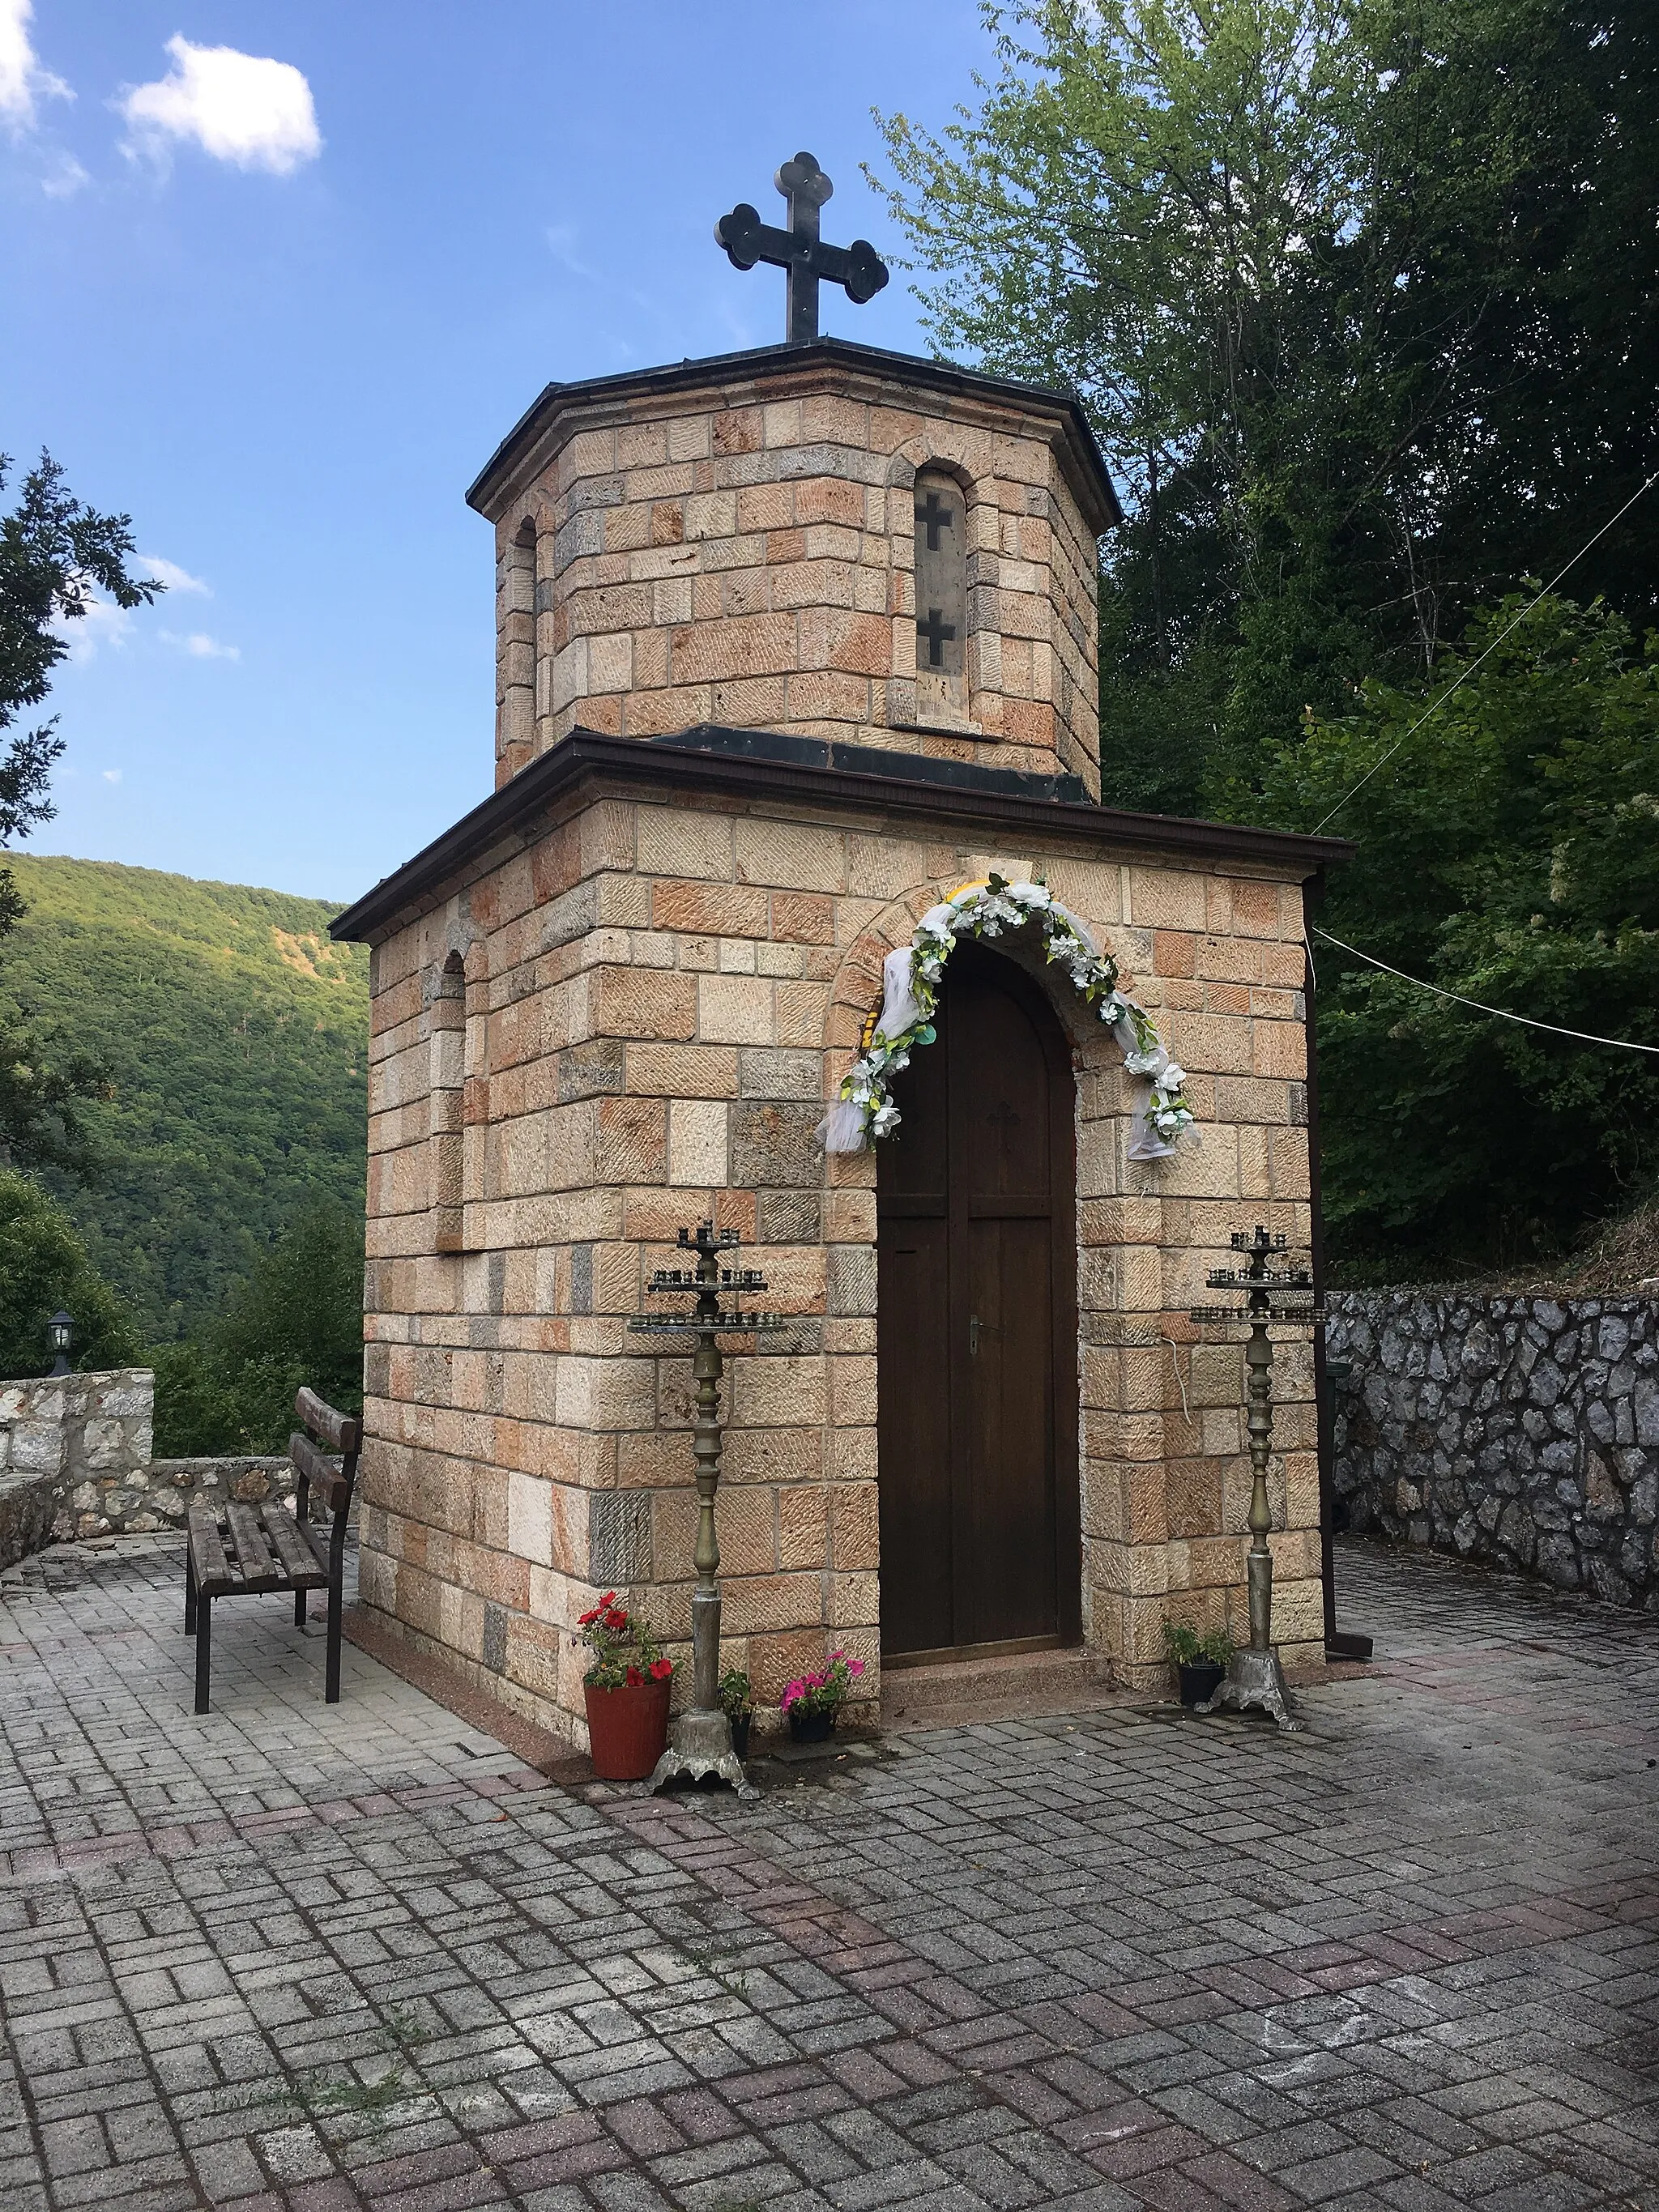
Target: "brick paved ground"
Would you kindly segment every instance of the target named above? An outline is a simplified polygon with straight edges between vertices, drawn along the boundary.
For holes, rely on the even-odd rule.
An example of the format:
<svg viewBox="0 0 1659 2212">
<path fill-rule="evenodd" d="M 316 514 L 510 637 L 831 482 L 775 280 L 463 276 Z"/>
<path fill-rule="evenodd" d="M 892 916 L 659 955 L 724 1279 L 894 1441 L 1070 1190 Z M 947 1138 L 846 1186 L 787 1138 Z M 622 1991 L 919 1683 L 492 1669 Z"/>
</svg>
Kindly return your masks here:
<svg viewBox="0 0 1659 2212">
<path fill-rule="evenodd" d="M 1344 1618 L 1379 1634 L 1380 1665 L 1305 1694 L 1311 1733 L 1284 1740 L 1255 1719 L 1201 1723 L 1141 1703 L 1063 1718 L 920 1734 L 784 1778 L 757 1808 L 559 1788 L 352 1649 L 340 1707 L 320 1702 L 321 1633 L 295 1634 L 279 1600 L 222 1608 L 212 1716 L 192 1717 L 175 1549 L 143 1538 L 58 1551 L 0 1577 L 0 1715 L 11 1755 L 0 1776 L 0 2207 L 428 2212 L 501 2203 L 542 2212 L 925 2208 L 1376 2208 L 1536 2212 L 1659 2203 L 1659 1623 L 1354 1547 L 1343 1556 Z"/>
</svg>

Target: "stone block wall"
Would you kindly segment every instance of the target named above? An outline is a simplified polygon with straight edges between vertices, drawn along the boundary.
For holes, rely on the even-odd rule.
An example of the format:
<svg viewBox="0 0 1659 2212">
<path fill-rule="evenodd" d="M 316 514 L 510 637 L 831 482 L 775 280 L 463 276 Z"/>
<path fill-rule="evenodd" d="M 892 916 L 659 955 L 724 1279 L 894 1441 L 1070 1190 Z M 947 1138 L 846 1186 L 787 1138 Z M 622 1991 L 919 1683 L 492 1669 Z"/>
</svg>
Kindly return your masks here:
<svg viewBox="0 0 1659 2212">
<path fill-rule="evenodd" d="M 86 1479 L 70 1486 L 53 1531 L 60 1540 L 109 1534 L 141 1533 L 174 1528 L 183 1530 L 191 1506 L 198 1501 L 216 1506 L 229 1502 L 260 1503 L 271 1498 L 292 1504 L 295 1490 L 294 1469 L 286 1456 L 215 1456 L 155 1461 L 119 1478 L 100 1476 Z"/>
<path fill-rule="evenodd" d="M 152 1451 L 154 1376 L 149 1370 L 135 1368 L 0 1382 L 0 1477 L 51 1495 L 54 1523 L 75 1491 L 115 1490 L 146 1474 Z"/>
<path fill-rule="evenodd" d="M 619 393 L 615 380 L 550 396 L 547 425 L 525 460 L 482 501 L 498 531 L 497 784 L 575 727 L 645 738 L 709 722 L 887 745 L 1048 774 L 1074 772 L 1098 796 L 1097 536 L 1109 520 L 1099 482 L 1067 447 L 1062 411 L 971 388 L 953 393 L 813 356 L 710 366 L 698 389 L 647 379 Z M 913 486 L 924 468 L 951 474 L 966 498 L 967 629 L 962 714 L 918 696 Z"/>
<path fill-rule="evenodd" d="M 154 1371 L 130 1369 L 0 1383 L 0 1566 L 9 1565 L 52 1542 L 183 1527 L 191 1504 L 293 1498 L 295 1474 L 287 1457 L 215 1457 L 153 1461 Z"/>
<path fill-rule="evenodd" d="M 1557 1586 L 1659 1612 L 1659 1301 L 1650 1297 L 1478 1297 L 1409 1291 L 1334 1297 L 1327 1355 L 1350 1370 L 1335 1390 L 1335 1492 L 1351 1527 L 1544 1577 Z"/>
<path fill-rule="evenodd" d="M 1127 1160 L 1130 1092 L 1116 1045 L 1019 937 L 999 947 L 1033 965 L 1073 1042 L 1077 1073 L 1085 1615 L 1089 1636 L 1127 1680 L 1162 1680 L 1164 1618 L 1243 1629 L 1243 1544 L 1249 1490 L 1239 1345 L 1198 1342 L 1186 1316 L 1235 1230 L 1258 1218 L 1305 1244 L 1309 1231 L 1300 887 L 1229 865 L 1106 856 L 1057 832 L 1045 848 L 988 852 L 964 838 L 774 801 L 607 795 L 583 799 L 374 946 L 362 1598 L 526 1712 L 580 1736 L 581 1659 L 570 1630 L 605 1588 L 625 1588 L 684 1653 L 691 1585 L 690 1370 L 626 1329 L 678 1228 L 706 1215 L 739 1229 L 790 1330 L 731 1361 L 720 1523 L 728 1662 L 746 1666 L 766 1700 L 837 1643 L 867 1662 L 866 1691 L 879 1688 L 874 1157 L 824 1158 L 811 1139 L 878 994 L 882 958 L 935 900 L 988 872 L 1045 879 L 1109 944 L 1186 1069 L 1202 1139 L 1161 1164 Z M 1316 1650 L 1322 1632 L 1316 1439 L 1308 1352 L 1287 1344 L 1280 1364 L 1275 1484 L 1278 1626 L 1286 1645 Z M 463 976 L 463 1139 L 456 1187 L 449 1098 L 451 975 Z M 459 1250 L 443 1244 L 459 1198 Z"/>
</svg>

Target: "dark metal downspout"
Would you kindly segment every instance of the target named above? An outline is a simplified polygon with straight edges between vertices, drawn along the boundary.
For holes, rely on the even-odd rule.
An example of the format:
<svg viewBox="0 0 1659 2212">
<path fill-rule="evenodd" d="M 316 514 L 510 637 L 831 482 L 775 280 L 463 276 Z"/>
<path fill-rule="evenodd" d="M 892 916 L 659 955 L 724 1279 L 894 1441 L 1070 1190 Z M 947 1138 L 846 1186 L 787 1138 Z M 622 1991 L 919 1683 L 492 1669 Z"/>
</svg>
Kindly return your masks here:
<svg viewBox="0 0 1659 2212">
<path fill-rule="evenodd" d="M 1314 1358 L 1325 1648 L 1328 1659 L 1363 1660 L 1371 1657 L 1372 1638 L 1338 1630 L 1334 1552 L 1334 1412 L 1327 1362 L 1325 1332 L 1321 1327 L 1314 1330 Z M 1322 1306 L 1326 1285 L 1322 1212 L 1321 1146 L 1315 969 L 1310 947 L 1304 950 L 1304 997 L 1306 1048 L 1306 1093 L 1310 1210 L 1310 1250 L 1315 1301 Z M 1304 947 L 1310 934 L 1310 911 L 1322 900 L 1325 886 L 1322 872 L 1304 884 Z"/>
</svg>

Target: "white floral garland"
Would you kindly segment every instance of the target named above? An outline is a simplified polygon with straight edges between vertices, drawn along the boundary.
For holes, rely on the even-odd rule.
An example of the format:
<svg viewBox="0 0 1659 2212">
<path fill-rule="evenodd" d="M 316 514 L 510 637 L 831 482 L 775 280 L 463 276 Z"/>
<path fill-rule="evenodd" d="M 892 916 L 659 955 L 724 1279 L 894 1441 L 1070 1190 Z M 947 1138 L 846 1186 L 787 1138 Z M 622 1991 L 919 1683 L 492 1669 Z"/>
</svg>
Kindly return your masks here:
<svg viewBox="0 0 1659 2212">
<path fill-rule="evenodd" d="M 1117 988 L 1118 970 L 1109 954 L 1101 954 L 1086 928 L 1039 882 L 1012 883 L 993 872 L 986 883 L 966 885 L 923 915 L 913 945 L 890 951 L 884 964 L 884 1004 L 817 1135 L 827 1152 L 858 1152 L 898 1126 L 902 1114 L 891 1097 L 890 1079 L 908 1066 L 913 1048 L 935 1041 L 933 1018 L 946 961 L 960 938 L 993 939 L 1038 919 L 1048 963 L 1058 963 L 1124 1048 L 1126 1071 L 1151 1079 L 1147 1099 L 1136 1111 L 1128 1155 L 1138 1160 L 1167 1157 L 1195 1118 L 1184 1099 L 1185 1072 L 1170 1059 L 1142 1007 Z"/>
</svg>

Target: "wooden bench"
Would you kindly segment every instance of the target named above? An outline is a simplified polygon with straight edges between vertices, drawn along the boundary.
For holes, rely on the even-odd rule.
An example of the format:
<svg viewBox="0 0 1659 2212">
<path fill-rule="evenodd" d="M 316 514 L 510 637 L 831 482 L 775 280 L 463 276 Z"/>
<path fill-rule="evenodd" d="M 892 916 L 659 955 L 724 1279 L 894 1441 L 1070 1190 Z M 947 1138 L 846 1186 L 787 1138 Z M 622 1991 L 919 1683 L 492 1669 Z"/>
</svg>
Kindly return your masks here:
<svg viewBox="0 0 1659 2212">
<path fill-rule="evenodd" d="M 339 1700 L 342 1589 L 345 1539 L 362 1442 L 362 1422 L 331 1407 L 307 1387 L 297 1393 L 294 1408 L 304 1428 L 290 1436 L 289 1454 L 296 1475 L 295 1513 L 274 1500 L 261 1504 L 193 1504 L 188 1516 L 185 1632 L 195 1637 L 195 1711 L 209 1711 L 211 1610 L 216 1598 L 293 1590 L 295 1625 L 306 1624 L 309 1591 L 325 1589 L 328 1594 L 325 1700 Z M 326 1530 L 308 1517 L 313 1492 L 331 1517 Z M 325 1452 L 340 1455 L 338 1469 Z"/>
</svg>

